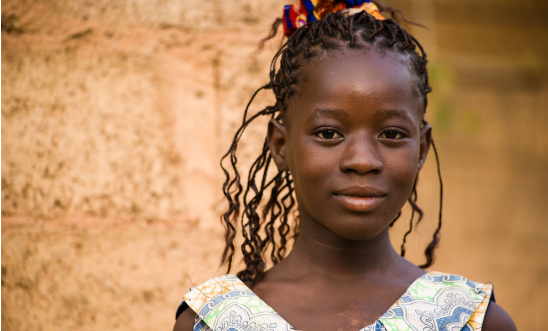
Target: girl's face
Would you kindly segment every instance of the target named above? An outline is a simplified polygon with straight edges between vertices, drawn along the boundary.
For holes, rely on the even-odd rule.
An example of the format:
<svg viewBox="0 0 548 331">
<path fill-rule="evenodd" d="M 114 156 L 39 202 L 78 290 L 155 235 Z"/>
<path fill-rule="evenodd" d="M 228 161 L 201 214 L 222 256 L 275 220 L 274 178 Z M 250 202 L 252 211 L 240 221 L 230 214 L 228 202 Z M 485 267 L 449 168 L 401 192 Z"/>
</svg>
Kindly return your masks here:
<svg viewBox="0 0 548 331">
<path fill-rule="evenodd" d="M 294 181 L 295 189 L 302 224 L 313 222 L 343 238 L 357 240 L 368 240 L 380 234 L 396 216 L 410 195 L 418 172 L 427 154 L 431 141 L 431 130 L 429 126 L 421 128 L 422 112 L 422 101 L 417 92 L 416 81 L 400 56 L 392 52 L 360 51 L 348 50 L 340 53 L 322 55 L 305 66 L 299 76 L 299 92 L 290 100 L 284 124 L 271 120 L 268 136 L 271 152 L 279 170 L 290 170 Z"/>
</svg>

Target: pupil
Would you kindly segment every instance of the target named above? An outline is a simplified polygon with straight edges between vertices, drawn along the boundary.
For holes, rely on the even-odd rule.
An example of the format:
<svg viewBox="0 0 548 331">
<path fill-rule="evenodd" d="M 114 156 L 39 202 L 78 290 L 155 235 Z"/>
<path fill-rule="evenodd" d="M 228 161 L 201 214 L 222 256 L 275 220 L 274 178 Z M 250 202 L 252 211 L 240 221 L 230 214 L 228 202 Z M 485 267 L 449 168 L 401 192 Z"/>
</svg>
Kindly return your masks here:
<svg viewBox="0 0 548 331">
<path fill-rule="evenodd" d="M 327 139 L 333 138 L 335 133 L 335 132 L 331 130 L 327 130 L 323 132 L 323 137 Z"/>
<path fill-rule="evenodd" d="M 385 134 L 386 137 L 390 139 L 395 139 L 397 136 L 397 132 L 395 131 L 387 131 Z"/>
</svg>

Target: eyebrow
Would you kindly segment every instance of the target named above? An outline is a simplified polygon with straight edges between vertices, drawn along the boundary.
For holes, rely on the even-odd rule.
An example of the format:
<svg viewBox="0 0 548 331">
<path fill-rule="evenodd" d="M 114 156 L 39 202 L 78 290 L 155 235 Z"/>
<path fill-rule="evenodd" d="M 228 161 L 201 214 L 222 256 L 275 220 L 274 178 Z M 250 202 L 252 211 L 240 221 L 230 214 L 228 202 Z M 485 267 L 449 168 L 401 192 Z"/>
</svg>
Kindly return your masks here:
<svg viewBox="0 0 548 331">
<path fill-rule="evenodd" d="M 307 121 L 308 122 L 310 122 L 322 116 L 335 118 L 338 117 L 343 117 L 347 118 L 349 116 L 347 112 L 345 110 L 339 109 L 330 109 L 316 108 L 313 112 L 309 117 Z"/>
<path fill-rule="evenodd" d="M 407 112 L 406 111 L 394 110 L 385 110 L 378 112 L 376 115 L 376 117 L 392 117 L 394 116 L 402 118 L 412 122 L 412 121 Z"/>
</svg>

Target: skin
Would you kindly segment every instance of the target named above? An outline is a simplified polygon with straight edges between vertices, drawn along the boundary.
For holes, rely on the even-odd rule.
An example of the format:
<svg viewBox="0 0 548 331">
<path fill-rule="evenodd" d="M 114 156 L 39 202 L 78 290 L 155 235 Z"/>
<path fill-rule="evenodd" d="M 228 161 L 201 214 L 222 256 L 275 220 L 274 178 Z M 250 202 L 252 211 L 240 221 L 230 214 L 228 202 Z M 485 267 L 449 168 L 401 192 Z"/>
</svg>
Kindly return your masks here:
<svg viewBox="0 0 548 331">
<path fill-rule="evenodd" d="M 431 129 L 429 125 L 421 126 L 423 103 L 416 90 L 416 82 L 399 54 L 348 50 L 315 58 L 301 73 L 301 90 L 290 100 L 283 124 L 273 119 L 269 124 L 268 131 L 269 146 L 274 160 L 279 170 L 290 171 L 293 177 L 301 220 L 301 234 L 288 257 L 268 271 L 264 280 L 252 290 L 276 311 L 297 330 L 312 331 L 356 331 L 376 321 L 424 271 L 399 256 L 390 243 L 388 228 L 409 197 L 416 178 L 431 145 Z M 483 330 L 516 330 L 512 320 L 498 305 L 492 303 L 486 315 Z M 179 318 L 173 330 L 179 331 L 191 331 L 195 314 L 188 308 Z"/>
</svg>

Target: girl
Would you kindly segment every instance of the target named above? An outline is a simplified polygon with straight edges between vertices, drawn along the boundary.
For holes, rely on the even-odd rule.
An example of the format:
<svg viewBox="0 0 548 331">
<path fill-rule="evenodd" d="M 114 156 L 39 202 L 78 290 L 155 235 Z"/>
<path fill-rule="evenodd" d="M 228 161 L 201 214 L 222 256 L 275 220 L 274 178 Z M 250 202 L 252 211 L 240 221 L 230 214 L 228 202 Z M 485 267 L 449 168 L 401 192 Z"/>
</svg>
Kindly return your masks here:
<svg viewBox="0 0 548 331">
<path fill-rule="evenodd" d="M 226 246 L 222 259 L 230 270 L 235 249 L 234 242 L 238 220 L 244 237 L 242 250 L 246 267 L 235 276 L 229 275 L 215 278 L 189 290 L 177 312 L 176 331 L 277 331 L 298 330 L 315 331 L 418 330 L 516 330 L 512 320 L 494 301 L 491 285 L 476 283 L 459 276 L 422 271 L 433 263 L 433 252 L 438 244 L 441 222 L 425 252 L 426 264 L 416 267 L 394 251 L 389 238 L 389 227 L 398 218 L 406 200 L 422 216 L 415 202 L 417 177 L 432 144 L 431 128 L 423 118 L 430 90 L 426 66 L 426 55 L 417 40 L 392 20 L 385 20 L 374 4 L 363 0 L 331 1 L 301 0 L 300 6 L 286 6 L 283 20 L 287 41 L 272 60 L 269 84 L 259 89 L 273 89 L 277 102 L 247 119 L 247 108 L 243 122 L 228 153 L 235 176 L 223 168 L 227 178 L 223 188 L 230 209 L 221 217 L 226 227 Z M 236 149 L 241 135 L 250 122 L 262 115 L 271 117 L 263 150 L 250 169 L 245 192 L 236 167 Z M 267 189 L 270 195 L 260 216 L 257 210 Z M 296 239 L 291 252 L 286 254 L 288 236 Z M 269 256 L 274 266 L 266 271 L 265 256 Z M 271 160 L 278 170 L 271 179 Z"/>
</svg>

